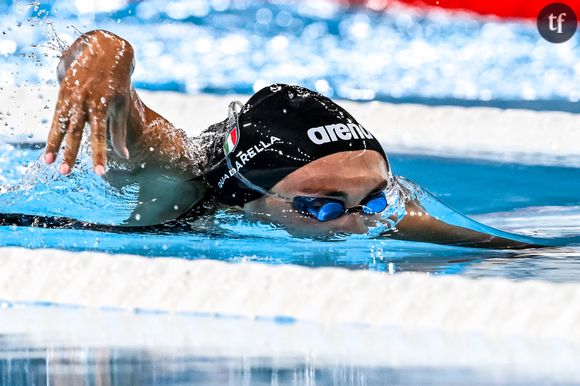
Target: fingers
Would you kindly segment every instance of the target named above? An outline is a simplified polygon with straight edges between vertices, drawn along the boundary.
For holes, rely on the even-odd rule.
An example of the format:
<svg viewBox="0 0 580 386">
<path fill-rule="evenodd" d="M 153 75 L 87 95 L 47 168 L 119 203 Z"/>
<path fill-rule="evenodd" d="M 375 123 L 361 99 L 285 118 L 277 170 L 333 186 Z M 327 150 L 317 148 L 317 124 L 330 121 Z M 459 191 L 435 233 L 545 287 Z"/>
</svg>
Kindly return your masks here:
<svg viewBox="0 0 580 386">
<path fill-rule="evenodd" d="M 66 137 L 66 144 L 63 161 L 59 168 L 59 172 L 65 175 L 70 173 L 77 157 L 82 138 L 83 130 L 85 122 L 85 115 L 82 109 L 75 105 L 69 112 L 69 122 Z"/>
<path fill-rule="evenodd" d="M 98 104 L 89 110 L 89 122 L 91 129 L 91 144 L 93 159 L 93 164 L 94 170 L 97 175 L 102 176 L 105 174 L 106 157 L 106 107 L 102 104 Z"/>
<path fill-rule="evenodd" d="M 112 109 L 108 108 L 104 98 L 100 98 L 99 102 L 89 105 L 87 112 L 80 104 L 76 103 L 71 106 L 70 100 L 60 95 L 57 104 L 46 147 L 44 160 L 48 164 L 53 164 L 66 134 L 66 143 L 63 160 L 58 172 L 65 175 L 70 173 L 78 155 L 85 123 L 89 122 L 91 129 L 91 142 L 94 170 L 97 175 L 101 176 L 105 174 L 107 143 L 107 126 L 110 131 L 112 145 L 116 153 L 127 160 L 130 156 L 126 144 L 128 111 L 127 100 L 123 98 L 121 102 Z"/>
<path fill-rule="evenodd" d="M 64 99 L 60 95 L 56 106 L 54 115 L 46 146 L 44 159 L 47 164 L 52 164 L 55 160 L 66 132 L 68 122 L 67 111 L 67 104 Z"/>
</svg>

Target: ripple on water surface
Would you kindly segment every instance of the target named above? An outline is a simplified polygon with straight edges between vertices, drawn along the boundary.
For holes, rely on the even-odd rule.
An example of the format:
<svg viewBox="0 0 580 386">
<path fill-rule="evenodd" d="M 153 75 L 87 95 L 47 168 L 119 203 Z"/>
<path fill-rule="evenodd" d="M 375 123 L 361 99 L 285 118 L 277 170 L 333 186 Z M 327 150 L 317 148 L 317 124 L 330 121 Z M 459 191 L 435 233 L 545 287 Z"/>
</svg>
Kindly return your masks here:
<svg viewBox="0 0 580 386">
<path fill-rule="evenodd" d="M 175 256 L 190 259 L 216 259 L 235 262 L 252 261 L 270 264 L 298 264 L 308 266 L 338 266 L 354 269 L 366 269 L 392 273 L 409 271 L 428 272 L 436 274 L 460 274 L 471 277 L 498 276 L 520 279 L 535 278 L 561 282 L 578 281 L 580 269 L 580 253 L 578 235 L 579 204 L 569 185 L 580 180 L 580 169 L 560 167 L 527 166 L 493 163 L 482 161 L 454 160 L 394 154 L 390 157 L 393 169 L 415 179 L 457 209 L 474 215 L 484 223 L 510 231 L 546 237 L 558 237 L 568 241 L 569 247 L 518 252 L 492 251 L 353 236 L 327 241 L 292 238 L 282 229 L 269 224 L 249 223 L 238 216 L 224 212 L 206 219 L 203 224 L 193 223 L 190 229 L 161 229 L 145 232 L 105 232 L 74 229 L 47 229 L 32 227 L 0 227 L 0 245 L 34 248 L 55 248 L 82 251 L 102 251 L 112 253 L 130 253 L 147 256 Z M 0 196 L 1 212 L 60 215 L 107 223 L 127 217 L 135 203 L 134 191 L 116 192 L 91 172 L 89 157 L 84 152 L 73 176 L 65 179 L 53 169 L 36 162 L 43 150 L 5 144 L 0 146 L 0 168 L 12 171 L 3 175 L 3 192 Z M 468 174 L 480 175 L 479 179 L 471 183 L 468 189 L 463 182 Z M 561 190 L 546 187 L 546 180 L 563 185 Z"/>
</svg>

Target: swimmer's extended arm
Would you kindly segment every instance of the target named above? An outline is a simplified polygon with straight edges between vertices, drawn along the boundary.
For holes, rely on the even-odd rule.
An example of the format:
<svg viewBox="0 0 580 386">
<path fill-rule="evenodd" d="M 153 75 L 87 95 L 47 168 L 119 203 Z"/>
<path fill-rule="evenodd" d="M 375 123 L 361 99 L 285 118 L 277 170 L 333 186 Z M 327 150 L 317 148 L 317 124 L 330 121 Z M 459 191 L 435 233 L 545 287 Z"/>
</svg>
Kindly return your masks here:
<svg viewBox="0 0 580 386">
<path fill-rule="evenodd" d="M 541 245 L 527 243 L 509 239 L 510 238 L 500 237 L 459 226 L 448 224 L 431 216 L 427 212 L 418 201 L 415 200 L 406 202 L 406 215 L 397 225 L 395 231 L 389 232 L 388 237 L 396 239 L 450 245 L 478 248 L 509 249 L 520 249 L 538 247 Z"/>
<path fill-rule="evenodd" d="M 126 225 L 148 225 L 157 224 L 176 218 L 188 210 L 203 194 L 203 183 L 190 181 L 194 175 L 195 155 L 191 154 L 190 140 L 182 130 L 178 130 L 169 122 L 144 104 L 131 84 L 131 76 L 134 66 L 134 50 L 127 41 L 109 32 L 97 30 L 83 34 L 63 53 L 58 69 L 60 88 L 57 104 L 45 151 L 45 161 L 50 164 L 55 162 L 62 143 L 65 142 L 63 161 L 58 170 L 65 175 L 71 172 L 78 153 L 85 124 L 90 125 L 90 137 L 94 170 L 96 174 L 103 176 L 113 185 L 119 187 L 138 184 L 140 202 Z"/>
</svg>

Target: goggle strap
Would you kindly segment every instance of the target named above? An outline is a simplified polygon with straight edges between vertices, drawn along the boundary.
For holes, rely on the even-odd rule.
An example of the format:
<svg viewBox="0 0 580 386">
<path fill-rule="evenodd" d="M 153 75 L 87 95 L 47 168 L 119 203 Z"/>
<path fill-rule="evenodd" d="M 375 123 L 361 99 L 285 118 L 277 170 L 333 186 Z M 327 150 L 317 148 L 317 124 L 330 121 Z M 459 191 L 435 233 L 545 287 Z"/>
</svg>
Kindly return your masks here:
<svg viewBox="0 0 580 386">
<path fill-rule="evenodd" d="M 230 131 L 234 127 L 238 127 L 238 131 L 240 129 L 238 119 L 239 114 L 243 108 L 243 104 L 238 101 L 232 101 L 228 107 L 228 122 Z M 273 195 L 265 189 L 251 182 L 236 169 L 234 176 L 249 188 L 263 195 Z M 226 158 L 226 163 L 229 170 L 234 169 L 232 165 L 231 160 L 227 155 Z"/>
</svg>

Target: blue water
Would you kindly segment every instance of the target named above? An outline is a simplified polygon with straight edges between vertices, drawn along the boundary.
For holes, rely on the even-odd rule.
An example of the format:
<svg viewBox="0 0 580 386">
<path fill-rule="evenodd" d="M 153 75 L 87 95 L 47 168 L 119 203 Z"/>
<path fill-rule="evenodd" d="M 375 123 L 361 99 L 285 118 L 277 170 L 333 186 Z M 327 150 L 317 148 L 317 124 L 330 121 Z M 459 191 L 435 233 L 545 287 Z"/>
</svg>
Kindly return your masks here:
<svg viewBox="0 0 580 386">
<path fill-rule="evenodd" d="M 267 84 L 279 82 L 300 84 L 333 97 L 360 100 L 381 100 L 435 104 L 481 105 L 579 111 L 580 69 L 579 33 L 567 43 L 557 45 L 546 42 L 539 35 L 533 22 L 498 22 L 492 19 L 476 19 L 462 15 L 448 16 L 441 13 L 421 14 L 413 11 L 396 9 L 379 12 L 359 8 L 347 9 L 328 2 L 266 2 L 254 0 L 232 1 L 170 0 L 85 2 L 69 0 L 43 1 L 36 8 L 28 1 L 0 2 L 5 12 L 0 14 L 1 43 L 0 48 L 0 83 L 16 84 L 54 82 L 58 51 L 53 31 L 65 42 L 71 42 L 82 31 L 98 28 L 108 29 L 128 39 L 135 47 L 137 63 L 134 78 L 136 86 L 157 90 L 174 90 L 192 93 L 250 93 Z"/>
<path fill-rule="evenodd" d="M 14 386 L 43 385 L 76 386 L 80 384 L 99 384 L 104 381 L 106 385 L 201 385 L 205 386 L 242 385 L 267 386 L 272 385 L 334 385 L 353 386 L 376 385 L 393 386 L 436 385 L 440 386 L 485 385 L 525 386 L 534 385 L 579 385 L 574 381 L 554 382 L 549 378 L 523 374 L 503 368 L 488 373 L 469 368 L 410 367 L 349 365 L 341 363 L 318 365 L 310 363 L 309 358 L 245 358 L 241 356 L 206 357 L 190 353 L 178 355 L 161 355 L 151 351 L 136 349 L 120 349 L 105 350 L 98 348 L 77 348 L 71 353 L 70 347 L 60 347 L 48 346 L 26 351 L 32 358 L 23 357 L 0 361 L 0 384 Z"/>
<path fill-rule="evenodd" d="M 491 105 L 576 111 L 580 99 L 579 36 L 560 46 L 547 43 L 538 35 L 533 23 L 522 21 L 508 22 L 435 12 L 424 14 L 396 7 L 381 13 L 362 8 L 346 8 L 325 2 L 199 1 L 171 0 L 85 2 L 69 0 L 50 1 L 0 1 L 0 84 L 54 83 L 59 50 L 83 31 L 96 28 L 108 29 L 128 39 L 135 46 L 137 65 L 133 78 L 137 86 L 157 90 L 175 90 L 190 93 L 248 93 L 270 82 L 299 83 L 333 97 L 361 100 L 419 101 L 432 104 Z M 461 257 L 474 262 L 491 257 L 510 258 L 515 253 L 482 251 L 355 237 L 333 243 L 292 239 L 282 230 L 269 225 L 245 223 L 241 218 L 223 213 L 207 225 L 179 235 L 161 231 L 155 235 L 30 228 L 1 228 L 0 245 L 132 253 L 148 256 L 181 256 L 187 258 L 215 258 L 228 261 L 249 260 L 317 266 L 333 265 L 398 272 L 407 270 L 484 275 L 489 271 L 473 269 L 478 264 L 448 263 Z M 529 235 L 568 240 L 567 245 L 578 244 L 579 168 L 545 167 L 399 155 L 391 157 L 395 172 L 416 181 L 454 208 L 469 215 L 484 216 L 485 221 Z M 35 163 L 40 150 L 15 149 L 5 144 L 0 147 L 0 183 L 3 187 L 0 203 L 2 211 L 72 217 L 94 222 L 118 223 L 128 216 L 137 196 L 129 189 L 120 192 L 112 190 L 90 172 L 90 163 L 81 163 L 72 177 L 62 178 L 51 168 Z M 554 256 L 567 257 L 566 263 L 574 263 L 578 253 L 575 248 L 541 253 L 548 263 Z M 521 274 L 512 269 L 491 274 L 512 277 L 542 277 L 546 270 Z M 549 275 L 548 279 L 560 281 L 575 280 L 572 269 Z M 285 241 L 265 254 L 263 246 L 274 237 Z M 512 214 L 521 220 L 515 225 L 505 221 Z M 554 220 L 554 209 L 561 218 Z M 10 105 L 1 112 L 10 113 Z"/>
<path fill-rule="evenodd" d="M 334 98 L 469 106 L 477 105 L 580 112 L 580 34 L 566 44 L 552 45 L 539 38 L 533 22 L 502 22 L 436 13 L 420 14 L 405 9 L 376 12 L 361 8 L 347 9 L 323 1 L 187 0 L 105 1 L 63 0 L 41 2 L 0 0 L 0 93 L 5 85 L 53 84 L 61 39 L 70 43 L 83 31 L 102 27 L 125 37 L 135 48 L 137 64 L 133 79 L 137 86 L 153 90 L 171 90 L 189 93 L 250 93 L 268 83 L 298 83 Z M 269 264 L 297 264 L 314 267 L 335 266 L 392 273 L 423 272 L 440 275 L 578 282 L 580 277 L 580 169 L 389 154 L 394 172 L 414 180 L 455 209 L 502 229 L 561 240 L 566 247 L 517 252 L 491 251 L 352 236 L 332 242 L 291 238 L 284 230 L 265 224 L 251 224 L 234 215 L 222 213 L 190 231 L 159 230 L 154 233 L 124 233 L 0 226 L 0 245 L 177 257 L 192 259 L 209 258 L 233 262 L 254 261 Z M 112 340 L 90 344 L 57 340 L 53 335 L 2 334 L 8 314 L 0 307 L 0 386 L 49 385 L 226 385 L 520 385 L 572 384 L 571 379 L 559 381 L 557 368 L 538 375 L 525 366 L 527 355 L 514 356 L 512 366 L 499 364 L 491 368 L 428 365 L 365 365 L 341 354 L 319 365 L 308 353 L 296 356 L 251 357 L 244 355 L 216 355 L 212 347 L 194 351 L 183 341 L 180 348 L 169 352 L 162 345 L 125 347 Z M 114 222 L 125 218 L 135 200 L 134 191 L 113 191 L 92 173 L 86 158 L 68 179 L 36 161 L 42 150 L 0 143 L 0 212 L 20 212 Z M 401 353 L 409 352 L 409 343 L 420 341 L 420 351 L 445 356 L 446 341 L 435 335 L 406 337 L 395 332 L 385 340 L 385 347 L 399 344 Z M 47 315 L 32 307 L 29 315 L 17 320 L 43 327 L 56 314 L 61 331 L 83 323 L 55 307 Z M 237 320 L 215 335 L 224 341 L 238 342 L 247 335 Z M 120 321 L 98 324 L 93 336 L 109 336 L 120 329 Z M 168 335 L 174 331 L 170 316 L 147 325 Z M 261 326 L 274 346 L 284 326 L 270 324 Z M 483 339 L 455 337 L 471 352 L 481 350 Z M 189 339 L 206 332 L 194 317 L 180 324 L 191 328 Z M 346 342 L 360 344 L 357 331 L 337 335 Z M 312 326 L 296 338 L 314 340 L 320 337 Z M 125 328 L 129 332 L 140 323 L 133 320 Z M 9 114 L 11 106 L 0 106 L 0 113 Z M 548 342 L 549 348 L 558 348 L 558 342 Z M 555 353 L 566 355 L 566 347 Z M 395 349 L 392 360 L 398 363 Z"/>
<path fill-rule="evenodd" d="M 275 225 L 247 222 L 242 216 L 221 211 L 214 216 L 208 216 L 203 223 L 191 223 L 191 229 L 161 229 L 144 232 L 112 232 L 72 229 L 47 229 L 40 227 L 0 227 L 0 246 L 21 246 L 29 248 L 55 248 L 71 250 L 137 254 L 147 256 L 175 256 L 190 259 L 208 258 L 234 262 L 253 261 L 271 264 L 298 264 L 308 266 L 338 266 L 354 269 L 366 269 L 389 272 L 417 271 L 438 274 L 462 274 L 468 276 L 500 276 L 512 278 L 540 278 L 555 281 L 578 281 L 580 269 L 580 252 L 574 245 L 579 244 L 580 227 L 576 221 L 580 210 L 580 199 L 576 193 L 580 187 L 580 168 L 533 166 L 394 154 L 390 158 L 394 172 L 415 180 L 458 211 L 477 216 L 485 215 L 485 222 L 524 215 L 524 227 L 518 227 L 517 232 L 560 240 L 569 247 L 529 252 L 492 251 L 355 236 L 328 241 L 294 238 Z M 119 221 L 129 214 L 135 203 L 132 192 L 117 192 L 92 173 L 90 158 L 81 151 L 81 162 L 70 177 L 59 176 L 53 167 L 37 162 L 43 149 L 3 145 L 0 149 L 0 169 L 11 171 L 2 175 L 4 193 L 0 195 L 1 212 L 62 216 L 103 223 Z M 549 212 L 542 221 L 544 208 L 564 208 L 561 220 L 555 220 Z M 489 261 L 510 266 L 504 270 L 497 270 Z M 563 268 L 554 271 L 555 261 Z"/>
<path fill-rule="evenodd" d="M 534 351 L 564 355 L 575 347 L 564 342 L 524 341 L 515 338 L 501 346 L 495 338 L 472 334 L 449 336 L 435 331 L 406 333 L 394 328 L 351 326 L 323 326 L 304 322 L 286 323 L 258 320 L 135 314 L 107 311 L 98 313 L 88 310 L 40 307 L 2 310 L 11 322 L 18 319 L 50 321 L 56 325 L 41 331 L 54 331 L 53 336 L 45 334 L 0 336 L 0 385 L 4 386 L 151 385 L 175 386 L 186 385 L 220 386 L 225 385 L 290 385 L 294 386 L 313 385 L 369 386 L 374 385 L 507 385 L 577 385 L 577 369 L 560 367 L 575 361 L 556 357 L 553 362 L 534 367 Z M 214 337 L 214 345 L 208 347 L 201 342 L 207 342 L 206 334 Z M 459 357 L 464 346 L 474 349 L 464 357 Z M 505 363 L 505 348 L 514 358 Z M 115 340 L 123 342 L 114 347 L 109 344 Z M 59 324 L 72 325 L 59 329 Z M 449 358 L 459 359 L 456 365 Z M 414 360 L 414 351 L 420 351 Z"/>
</svg>

